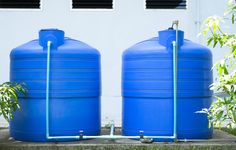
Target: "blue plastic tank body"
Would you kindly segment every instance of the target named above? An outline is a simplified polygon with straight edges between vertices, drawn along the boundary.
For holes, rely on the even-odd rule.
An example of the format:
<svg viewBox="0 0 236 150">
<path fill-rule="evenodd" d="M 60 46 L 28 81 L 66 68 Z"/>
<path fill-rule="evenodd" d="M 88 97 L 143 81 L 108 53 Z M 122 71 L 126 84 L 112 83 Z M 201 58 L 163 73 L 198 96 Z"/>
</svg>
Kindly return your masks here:
<svg viewBox="0 0 236 150">
<path fill-rule="evenodd" d="M 122 94 L 123 98 L 122 111 L 122 128 L 123 135 L 140 135 L 140 131 L 144 131 L 144 135 L 169 136 L 173 136 L 173 64 L 173 58 L 172 56 L 173 52 L 172 41 L 176 40 L 176 31 L 171 29 L 167 30 L 159 31 L 159 36 L 139 43 L 126 50 L 123 54 L 122 75 Z M 179 44 L 178 51 L 178 73 L 177 82 L 178 86 L 177 91 L 177 139 L 207 139 L 212 137 L 212 128 L 209 128 L 209 124 L 207 115 L 203 113 L 198 113 L 204 108 L 209 108 L 212 102 L 212 92 L 209 88 L 212 82 L 212 53 L 208 48 L 184 39 L 184 31 L 178 31 Z"/>
<path fill-rule="evenodd" d="M 19 100 L 20 109 L 19 109 L 14 113 L 14 117 L 10 122 L 10 134 L 14 139 L 24 141 L 48 141 L 46 138 L 46 120 L 45 116 L 46 80 L 47 58 L 47 40 L 53 41 L 52 42 L 50 74 L 49 107 L 49 122 L 50 120 L 49 128 L 51 136 L 68 136 L 79 135 L 80 130 L 83 130 L 85 135 L 99 135 L 100 133 L 101 120 L 100 113 L 100 100 L 101 90 L 100 86 L 101 82 L 100 71 L 100 54 L 97 50 L 82 42 L 68 38 L 64 38 L 64 32 L 56 29 L 50 29 L 48 30 L 41 30 L 39 33 L 39 39 L 31 41 L 12 50 L 10 56 L 11 61 L 10 72 L 10 81 L 13 82 L 25 83 L 29 91 L 28 96 L 26 97 L 21 96 Z"/>
</svg>

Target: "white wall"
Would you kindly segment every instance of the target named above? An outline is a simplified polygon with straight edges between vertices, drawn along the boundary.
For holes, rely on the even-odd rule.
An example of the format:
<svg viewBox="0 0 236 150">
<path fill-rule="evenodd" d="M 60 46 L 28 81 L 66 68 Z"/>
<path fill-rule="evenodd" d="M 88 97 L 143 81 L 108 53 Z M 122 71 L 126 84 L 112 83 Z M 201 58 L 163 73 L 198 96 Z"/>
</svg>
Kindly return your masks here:
<svg viewBox="0 0 236 150">
<path fill-rule="evenodd" d="M 197 24 L 195 23 L 199 17 L 201 22 L 206 17 L 217 13 L 222 14 L 225 7 L 225 0 L 188 0 L 188 10 L 144 10 L 144 0 L 114 0 L 114 10 L 71 10 L 71 4 L 70 0 L 42 0 L 42 10 L 0 10 L 0 83 L 4 82 L 9 80 L 9 54 L 12 48 L 33 39 L 37 38 L 39 30 L 43 28 L 58 28 L 64 30 L 67 36 L 83 41 L 100 50 L 102 57 L 102 115 L 103 123 L 113 118 L 118 126 L 121 124 L 121 53 L 127 48 L 140 41 L 157 35 L 158 31 L 169 27 L 172 21 L 176 19 L 180 20 L 180 28 L 185 31 L 185 37 L 196 42 L 201 41 L 196 36 L 199 31 Z M 216 54 L 214 51 L 214 55 L 217 58 L 221 57 L 219 50 Z M 0 122 L 0 126 L 7 124 L 1 118 Z M 197 10 L 197 1 L 201 2 Z"/>
</svg>

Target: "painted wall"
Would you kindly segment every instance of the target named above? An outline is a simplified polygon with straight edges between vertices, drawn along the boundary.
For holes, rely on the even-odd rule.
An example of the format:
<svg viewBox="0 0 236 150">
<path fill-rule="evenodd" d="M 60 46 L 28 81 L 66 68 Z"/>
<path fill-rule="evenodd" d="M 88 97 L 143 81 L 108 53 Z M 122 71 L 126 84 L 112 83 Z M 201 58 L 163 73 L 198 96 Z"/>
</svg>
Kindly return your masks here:
<svg viewBox="0 0 236 150">
<path fill-rule="evenodd" d="M 39 29 L 46 28 L 58 28 L 64 30 L 67 36 L 83 41 L 100 50 L 102 57 L 102 119 L 104 124 L 109 120 L 113 119 L 117 125 L 121 125 L 121 57 L 122 53 L 125 49 L 142 40 L 157 36 L 158 31 L 169 27 L 172 21 L 178 19 L 180 22 L 180 28 L 185 31 L 185 38 L 198 42 L 204 41 L 195 37 L 199 31 L 199 23 L 205 18 L 210 15 L 218 14 L 222 14 L 225 7 L 225 0 L 188 0 L 188 9 L 184 10 L 144 10 L 144 0 L 114 0 L 114 10 L 72 10 L 70 0 L 42 0 L 42 10 L 0 10 L 0 83 L 4 82 L 9 80 L 9 54 L 11 49 L 30 40 L 37 38 Z M 222 56 L 222 52 L 218 51 L 214 51 L 214 57 L 218 59 Z M 2 119 L 0 119 L 0 127 L 8 124 Z"/>
</svg>

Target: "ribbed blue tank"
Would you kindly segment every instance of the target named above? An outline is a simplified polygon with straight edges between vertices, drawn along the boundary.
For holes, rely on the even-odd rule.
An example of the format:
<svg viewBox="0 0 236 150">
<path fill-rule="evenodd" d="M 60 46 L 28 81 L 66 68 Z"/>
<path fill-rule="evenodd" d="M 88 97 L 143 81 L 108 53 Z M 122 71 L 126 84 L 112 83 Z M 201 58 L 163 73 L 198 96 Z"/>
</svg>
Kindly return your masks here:
<svg viewBox="0 0 236 150">
<path fill-rule="evenodd" d="M 49 122 L 50 120 L 49 128 L 51 136 L 67 136 L 79 135 L 79 131 L 83 130 L 85 135 L 99 135 L 101 122 L 100 115 L 100 96 L 101 90 L 100 86 L 101 82 L 100 75 L 100 55 L 97 50 L 80 41 L 68 38 L 64 38 L 64 32 L 56 29 L 49 29 L 39 31 L 39 39 L 31 41 L 12 50 L 10 56 L 11 60 L 10 75 L 10 81 L 13 82 L 25 83 L 29 91 L 28 96 L 23 98 L 21 95 L 19 102 L 21 107 L 14 114 L 14 119 L 10 121 L 10 134 L 14 139 L 24 141 L 46 141 L 45 105 L 46 91 L 46 80 L 47 58 L 47 42 L 48 40 L 52 41 L 50 76 L 49 105 L 50 109 L 49 114 Z"/>
<path fill-rule="evenodd" d="M 171 29 L 168 30 L 160 31 L 159 36 L 139 43 L 126 50 L 123 54 L 122 85 L 123 107 L 122 117 L 123 135 L 139 135 L 139 131 L 143 131 L 144 135 L 171 136 L 173 135 L 173 67 L 173 49 L 171 43 L 176 39 L 176 31 Z M 208 122 L 207 115 L 203 113 L 197 113 L 204 108 L 209 108 L 212 102 L 212 91 L 208 88 L 212 82 L 212 56 L 211 52 L 208 48 L 184 39 L 184 31 L 178 31 L 179 44 L 178 51 L 178 72 L 177 107 L 177 133 L 178 139 L 206 139 L 212 137 L 212 128 L 208 128 Z"/>
</svg>

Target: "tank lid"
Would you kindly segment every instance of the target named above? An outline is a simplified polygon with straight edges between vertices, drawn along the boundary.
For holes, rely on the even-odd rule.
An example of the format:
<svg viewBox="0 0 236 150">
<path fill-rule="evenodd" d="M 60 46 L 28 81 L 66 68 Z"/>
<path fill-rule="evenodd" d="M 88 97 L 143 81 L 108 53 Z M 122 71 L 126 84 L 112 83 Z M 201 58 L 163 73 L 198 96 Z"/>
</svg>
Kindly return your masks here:
<svg viewBox="0 0 236 150">
<path fill-rule="evenodd" d="M 176 30 L 170 28 L 166 30 L 159 31 L 159 43 L 164 46 L 168 48 L 172 46 L 172 42 L 176 40 Z M 184 32 L 180 30 L 178 32 L 178 45 L 179 47 L 183 45 L 184 37 Z"/>
<path fill-rule="evenodd" d="M 52 49 L 57 49 L 59 46 L 64 44 L 64 31 L 56 29 L 43 29 L 39 31 L 39 44 L 45 49 L 47 49 L 47 42 L 50 41 L 52 42 Z"/>
</svg>

